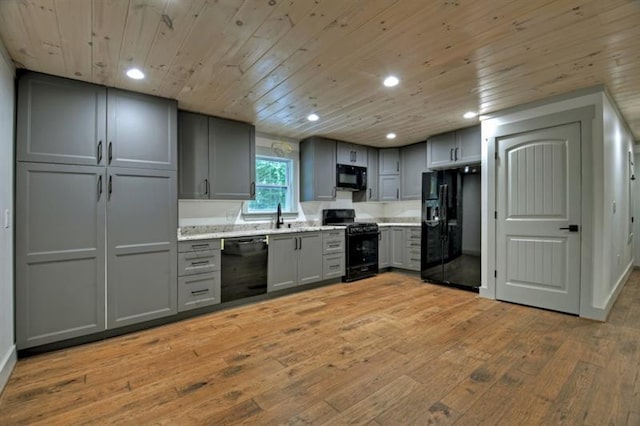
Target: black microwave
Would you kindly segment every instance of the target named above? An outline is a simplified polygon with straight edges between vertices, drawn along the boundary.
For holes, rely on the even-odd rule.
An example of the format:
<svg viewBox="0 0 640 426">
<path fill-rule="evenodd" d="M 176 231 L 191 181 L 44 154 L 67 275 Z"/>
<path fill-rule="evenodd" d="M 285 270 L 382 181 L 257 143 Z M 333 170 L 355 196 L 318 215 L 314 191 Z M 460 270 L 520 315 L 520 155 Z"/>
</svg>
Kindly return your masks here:
<svg viewBox="0 0 640 426">
<path fill-rule="evenodd" d="M 352 166 L 351 165 L 337 164 L 336 169 L 336 187 L 339 189 L 353 191 L 366 190 L 367 186 L 367 171 L 366 167 Z"/>
</svg>

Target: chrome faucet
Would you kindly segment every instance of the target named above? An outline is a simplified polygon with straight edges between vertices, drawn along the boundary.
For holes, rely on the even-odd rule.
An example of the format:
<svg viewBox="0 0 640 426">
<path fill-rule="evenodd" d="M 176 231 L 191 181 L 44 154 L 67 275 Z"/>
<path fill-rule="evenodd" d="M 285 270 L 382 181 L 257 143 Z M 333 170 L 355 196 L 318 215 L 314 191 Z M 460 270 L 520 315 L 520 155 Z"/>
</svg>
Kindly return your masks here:
<svg viewBox="0 0 640 426">
<path fill-rule="evenodd" d="M 276 223 L 276 229 L 279 229 L 284 223 L 282 216 L 281 202 L 280 204 L 279 202 L 277 206 Z"/>
</svg>

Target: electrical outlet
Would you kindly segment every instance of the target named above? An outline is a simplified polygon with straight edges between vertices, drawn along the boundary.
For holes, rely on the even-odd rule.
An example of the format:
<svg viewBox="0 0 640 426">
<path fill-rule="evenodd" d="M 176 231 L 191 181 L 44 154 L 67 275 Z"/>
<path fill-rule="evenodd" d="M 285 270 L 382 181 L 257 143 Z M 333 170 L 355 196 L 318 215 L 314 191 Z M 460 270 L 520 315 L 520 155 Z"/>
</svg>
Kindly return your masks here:
<svg viewBox="0 0 640 426">
<path fill-rule="evenodd" d="M 11 212 L 9 209 L 5 209 L 4 214 L 4 228 L 8 228 L 7 229 L 11 227 Z"/>
</svg>

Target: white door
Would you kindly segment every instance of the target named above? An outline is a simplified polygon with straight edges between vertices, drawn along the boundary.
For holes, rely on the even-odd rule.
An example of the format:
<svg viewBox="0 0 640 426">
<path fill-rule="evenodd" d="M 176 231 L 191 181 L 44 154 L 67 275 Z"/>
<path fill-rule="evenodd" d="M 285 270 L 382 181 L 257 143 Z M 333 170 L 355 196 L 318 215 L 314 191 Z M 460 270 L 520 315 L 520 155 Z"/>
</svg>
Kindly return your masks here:
<svg viewBox="0 0 640 426">
<path fill-rule="evenodd" d="M 497 282 L 497 299 L 575 314 L 579 314 L 581 201 L 580 192 L 581 157 L 580 146 L 581 141 L 580 122 L 542 129 L 496 138 L 498 152 L 497 171 Z"/>
</svg>

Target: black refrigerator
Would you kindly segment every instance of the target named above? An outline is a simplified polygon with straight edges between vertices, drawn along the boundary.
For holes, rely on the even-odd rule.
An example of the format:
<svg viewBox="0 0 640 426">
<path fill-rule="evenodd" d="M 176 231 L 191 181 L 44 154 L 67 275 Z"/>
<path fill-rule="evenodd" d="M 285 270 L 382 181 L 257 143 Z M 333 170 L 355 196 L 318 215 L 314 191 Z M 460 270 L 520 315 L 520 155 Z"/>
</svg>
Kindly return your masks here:
<svg viewBox="0 0 640 426">
<path fill-rule="evenodd" d="M 477 291 L 481 283 L 480 266 L 480 166 L 467 166 L 462 168 L 436 171 L 423 173 L 422 180 L 422 203 L 421 278 L 425 281 L 456 286 Z M 464 205 L 466 201 L 470 205 Z"/>
</svg>

